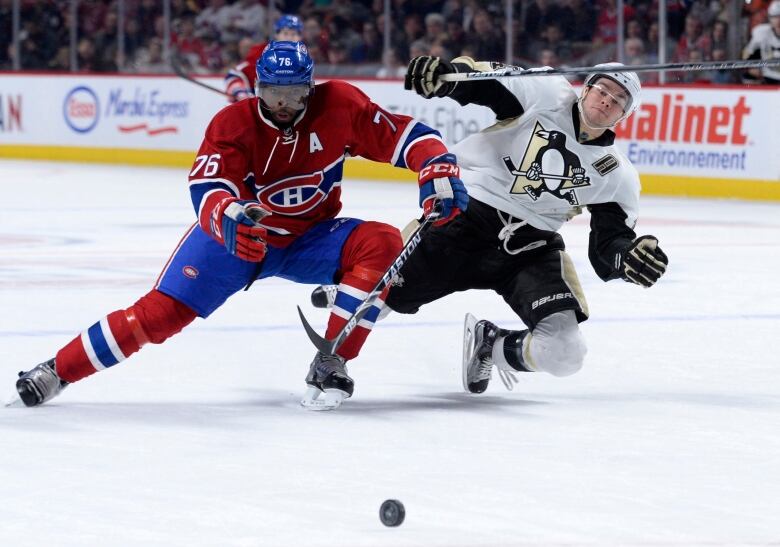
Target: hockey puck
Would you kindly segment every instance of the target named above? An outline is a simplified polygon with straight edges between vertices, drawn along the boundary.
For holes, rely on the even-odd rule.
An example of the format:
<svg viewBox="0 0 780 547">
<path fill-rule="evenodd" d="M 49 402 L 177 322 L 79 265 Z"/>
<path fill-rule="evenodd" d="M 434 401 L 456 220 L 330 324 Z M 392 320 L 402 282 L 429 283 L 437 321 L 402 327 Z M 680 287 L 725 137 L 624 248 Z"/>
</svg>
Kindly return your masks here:
<svg viewBox="0 0 780 547">
<path fill-rule="evenodd" d="M 389 499 L 382 503 L 379 513 L 381 522 L 386 526 L 391 527 L 396 527 L 403 523 L 405 516 L 405 510 L 404 506 L 399 500 Z"/>
</svg>

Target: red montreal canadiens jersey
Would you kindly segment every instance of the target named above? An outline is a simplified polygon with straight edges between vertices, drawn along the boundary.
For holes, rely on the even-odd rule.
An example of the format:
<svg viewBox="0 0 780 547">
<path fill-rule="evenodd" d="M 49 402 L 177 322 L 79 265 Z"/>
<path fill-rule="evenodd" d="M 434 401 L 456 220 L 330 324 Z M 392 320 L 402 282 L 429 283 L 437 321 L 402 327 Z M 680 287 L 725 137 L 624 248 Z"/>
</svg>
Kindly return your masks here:
<svg viewBox="0 0 780 547">
<path fill-rule="evenodd" d="M 427 159 L 447 152 L 438 132 L 410 117 L 387 112 L 374 103 L 359 89 L 343 81 L 330 81 L 316 86 L 306 108 L 289 129 L 281 130 L 261 113 L 257 97 L 229 105 L 215 116 L 208 127 L 189 177 L 191 197 L 202 225 L 207 225 L 211 204 L 230 195 L 246 200 L 258 200 L 273 213 L 261 222 L 268 230 L 268 243 L 278 247 L 286 246 L 316 223 L 337 216 L 342 206 L 340 199 L 343 167 L 346 156 L 357 156 L 419 171 Z"/>
<path fill-rule="evenodd" d="M 256 78 L 256 64 L 268 42 L 262 42 L 251 47 L 244 61 L 229 71 L 225 79 L 226 93 L 233 98 L 238 91 L 248 90 L 254 95 L 254 90 Z"/>
</svg>

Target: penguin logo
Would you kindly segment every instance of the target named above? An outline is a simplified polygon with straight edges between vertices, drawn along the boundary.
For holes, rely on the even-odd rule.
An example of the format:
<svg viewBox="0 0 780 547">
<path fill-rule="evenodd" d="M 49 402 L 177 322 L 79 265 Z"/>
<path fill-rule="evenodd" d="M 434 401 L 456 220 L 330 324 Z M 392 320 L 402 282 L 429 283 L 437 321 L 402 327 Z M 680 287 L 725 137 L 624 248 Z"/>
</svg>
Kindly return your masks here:
<svg viewBox="0 0 780 547">
<path fill-rule="evenodd" d="M 590 186 L 590 178 L 585 175 L 585 171 L 577 155 L 566 148 L 566 135 L 559 131 L 547 131 L 537 120 L 531 138 L 519 166 L 515 167 L 510 156 L 505 156 L 503 160 L 508 170 L 516 178 L 509 193 L 518 194 L 526 193 L 534 202 L 546 192 L 560 199 L 565 199 L 572 207 L 580 204 L 573 188 Z"/>
</svg>

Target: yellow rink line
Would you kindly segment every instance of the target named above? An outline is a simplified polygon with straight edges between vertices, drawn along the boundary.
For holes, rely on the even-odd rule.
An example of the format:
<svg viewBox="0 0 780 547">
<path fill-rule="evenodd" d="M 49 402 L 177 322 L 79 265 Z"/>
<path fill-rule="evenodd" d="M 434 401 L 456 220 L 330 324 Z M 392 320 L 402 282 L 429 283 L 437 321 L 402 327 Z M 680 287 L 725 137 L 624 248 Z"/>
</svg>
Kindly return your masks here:
<svg viewBox="0 0 780 547">
<path fill-rule="evenodd" d="M 176 167 L 187 168 L 191 166 L 195 156 L 195 152 L 133 149 L 18 145 L 0 145 L 0 158 L 121 164 Z M 706 197 L 723 197 L 767 201 L 780 201 L 780 180 L 729 179 L 647 174 L 641 177 L 643 195 Z M 346 178 L 353 178 L 411 182 L 415 180 L 414 175 L 407 170 L 364 160 L 355 159 L 346 162 L 344 173 Z"/>
</svg>

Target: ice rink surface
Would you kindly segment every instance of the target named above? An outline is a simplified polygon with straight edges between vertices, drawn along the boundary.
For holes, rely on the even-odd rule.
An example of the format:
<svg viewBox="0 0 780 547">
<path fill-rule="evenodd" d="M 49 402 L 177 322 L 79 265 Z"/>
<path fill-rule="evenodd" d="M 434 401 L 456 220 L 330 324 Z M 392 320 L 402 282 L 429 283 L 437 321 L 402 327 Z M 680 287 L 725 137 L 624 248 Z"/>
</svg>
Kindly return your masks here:
<svg viewBox="0 0 780 547">
<path fill-rule="evenodd" d="M 473 291 L 438 301 L 413 316 L 392 315 L 379 323 L 360 357 L 348 367 L 356 382 L 355 396 L 333 413 L 306 412 L 298 406 L 313 349 L 298 321 L 296 303 L 321 332 L 328 315 L 309 306 L 310 287 L 269 278 L 234 297 L 207 321 L 199 320 L 162 346 L 148 346 L 127 361 L 72 386 L 50 404 L 34 409 L 0 408 L 0 546 L 325 546 L 780 545 L 780 205 L 731 201 L 643 198 L 637 232 L 657 235 L 671 262 L 667 276 L 649 291 L 618 281 L 602 283 L 587 261 L 588 214 L 578 217 L 562 229 L 590 304 L 591 319 L 581 325 L 590 349 L 583 370 L 569 379 L 528 373 L 511 393 L 496 378 L 483 396 L 463 394 L 460 376 L 462 320 L 467 311 L 509 327 L 521 325 L 497 294 Z M 2 161 L 0 171 L 0 395 L 12 394 L 16 373 L 49 358 L 75 335 L 114 309 L 127 307 L 148 290 L 193 216 L 183 169 L 152 169 Z M 414 185 L 345 180 L 343 215 L 388 221 L 400 227 L 418 213 Z M 378 507 L 388 497 L 403 501 L 408 515 L 400 528 L 385 528 L 378 519 Z"/>
</svg>

